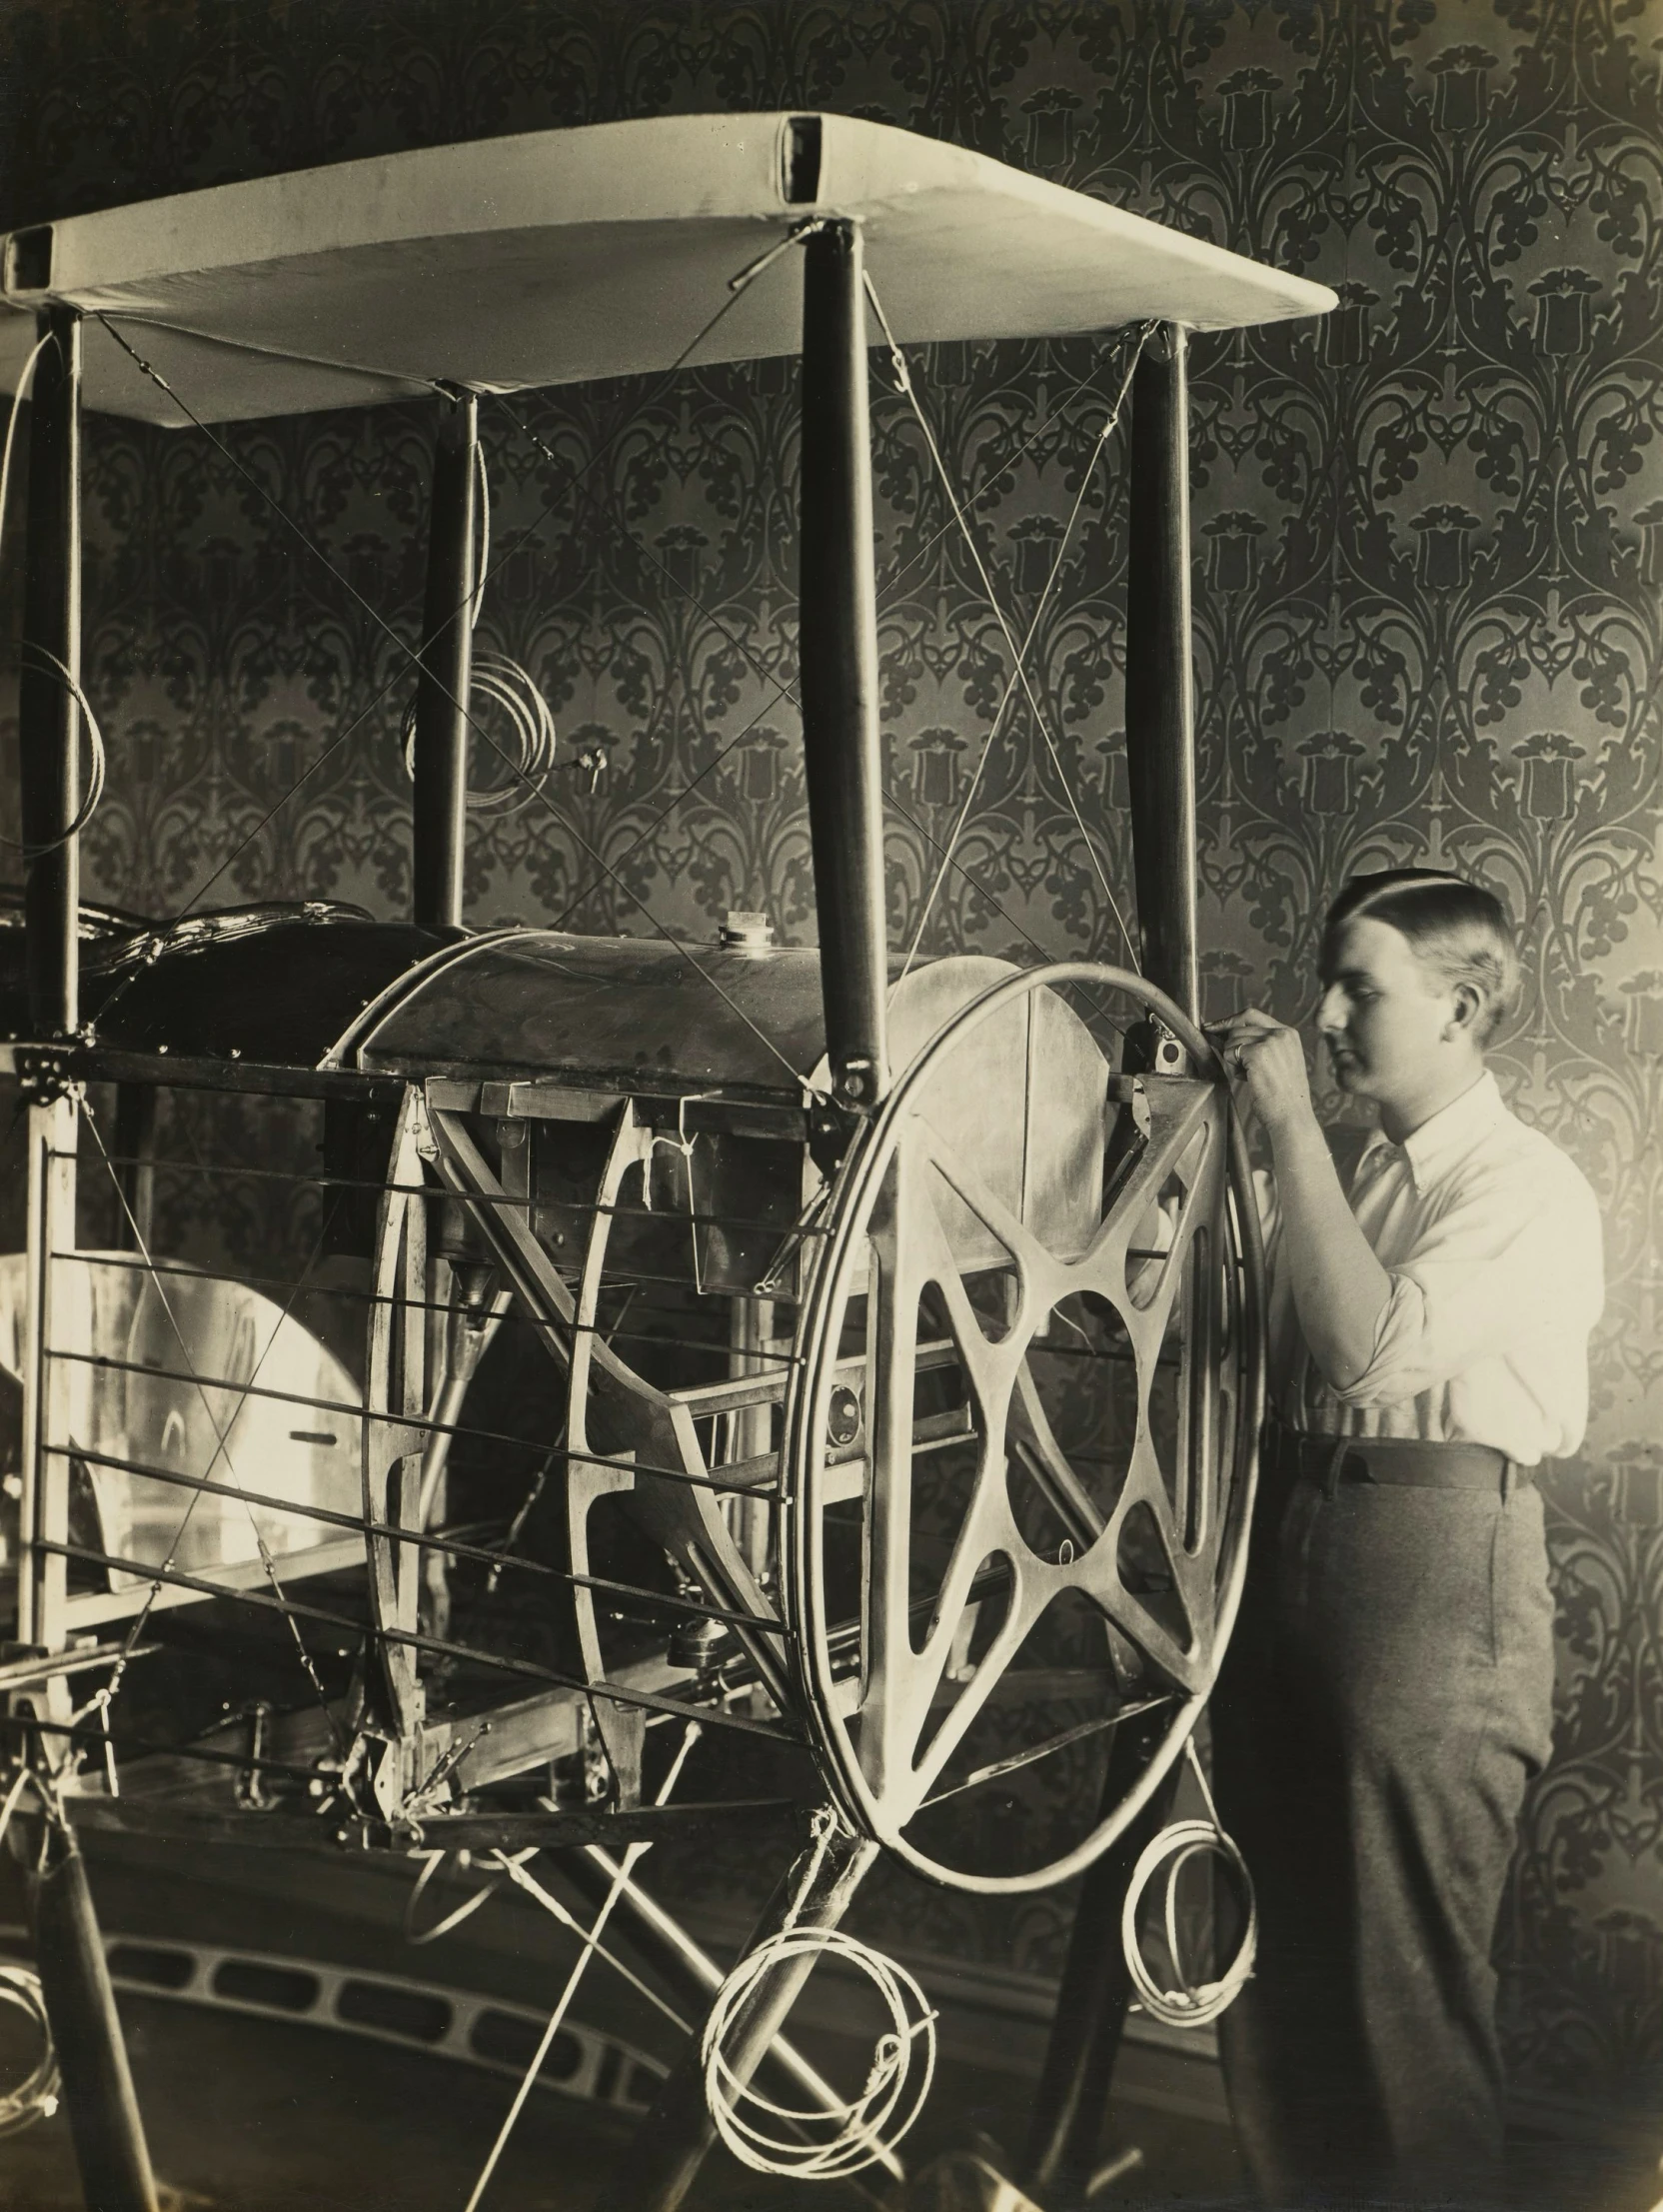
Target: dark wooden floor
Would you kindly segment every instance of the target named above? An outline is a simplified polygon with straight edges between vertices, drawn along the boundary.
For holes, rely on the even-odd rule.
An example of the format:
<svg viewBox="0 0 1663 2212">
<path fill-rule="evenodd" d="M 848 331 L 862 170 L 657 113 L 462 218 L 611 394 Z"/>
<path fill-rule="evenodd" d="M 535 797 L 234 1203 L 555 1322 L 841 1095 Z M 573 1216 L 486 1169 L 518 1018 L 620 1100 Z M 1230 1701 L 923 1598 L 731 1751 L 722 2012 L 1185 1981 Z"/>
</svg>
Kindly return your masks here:
<svg viewBox="0 0 1663 2212">
<path fill-rule="evenodd" d="M 466 2066 L 281 2022 L 229 2017 L 155 1999 L 124 2000 L 135 2074 L 158 2174 L 171 2188 L 177 2212 L 461 2212 L 512 2092 L 509 2084 Z M 487 2212 L 585 2212 L 635 2125 L 544 2092 L 532 2098 L 486 2199 Z M 1230 2145 L 1202 2123 L 1130 2111 L 1113 2116 L 1110 2136 L 1142 2147 L 1145 2164 L 1097 2203 L 1217 2204 L 1232 2175 Z M 0 2145 L 0 2206 L 7 2212 L 81 2212 L 66 2124 L 61 2114 Z M 699 2208 L 769 2212 L 811 2205 L 837 2212 L 868 2201 L 837 2185 L 792 2185 L 749 2173 L 724 2155 L 711 2158 L 692 2202 Z M 969 2125 L 1009 2124 L 1001 2083 L 959 2074 L 938 2078 L 920 2150 Z"/>
<path fill-rule="evenodd" d="M 311 2022 L 257 2017 L 124 1989 L 120 2002 L 155 2166 L 177 2212 L 461 2212 L 514 2092 L 514 2080 L 441 2055 L 391 2047 Z M 457 1939 L 412 1951 L 398 1925 L 412 1870 L 392 1863 L 220 1852 L 191 1865 L 157 1844 L 89 1838 L 89 1861 L 107 1935 L 213 1945 L 449 1984 L 505 2003 L 542 2009 L 560 1989 L 573 1946 L 544 1916 L 494 1902 Z M 484 2212 L 586 2212 L 641 2118 L 541 2088 L 532 2094 L 485 2200 Z M 1130 2104 L 1108 2114 L 1103 2159 L 1135 2145 L 1142 2158 L 1097 2204 L 1217 2205 L 1238 2201 L 1239 2175 L 1227 2127 Z M 943 2019 L 943 2054 L 926 2111 L 906 2148 L 909 2169 L 980 2134 L 1015 2147 L 1025 2131 L 1035 2052 L 957 2036 Z M 63 2112 L 0 2144 L 0 2212 L 80 2212 L 81 2201 Z M 752 2173 L 720 2151 L 707 2160 L 688 2212 L 776 2212 L 869 2206 L 873 2199 L 842 2184 L 792 2184 Z M 627 1985 L 593 1964 L 577 2010 L 592 2028 L 664 2059 L 677 2041 Z M 852 2091 L 866 2075 L 871 2044 L 810 2028 L 797 2037 L 829 2078 Z M 33 2060 L 23 2022 L 0 2013 L 0 2088 Z M 0 1867 L 0 1923 L 20 1920 L 22 1901 L 11 1864 Z"/>
</svg>

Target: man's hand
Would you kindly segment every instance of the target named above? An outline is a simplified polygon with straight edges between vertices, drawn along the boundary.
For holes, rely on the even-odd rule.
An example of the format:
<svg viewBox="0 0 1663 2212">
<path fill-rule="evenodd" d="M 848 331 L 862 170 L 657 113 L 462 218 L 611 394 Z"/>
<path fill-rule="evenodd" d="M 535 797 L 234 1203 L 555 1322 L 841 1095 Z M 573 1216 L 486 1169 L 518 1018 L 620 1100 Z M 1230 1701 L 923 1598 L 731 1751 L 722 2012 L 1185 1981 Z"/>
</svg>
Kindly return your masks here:
<svg viewBox="0 0 1663 2212">
<path fill-rule="evenodd" d="M 1253 1106 L 1273 1143 L 1279 1133 L 1317 1126 L 1302 1043 L 1297 1033 L 1259 1010 L 1247 1010 L 1211 1031 L 1239 1102 Z"/>
<path fill-rule="evenodd" d="M 1336 1389 L 1346 1391 L 1364 1375 L 1372 1359 L 1392 1283 L 1355 1220 L 1342 1189 L 1312 1104 L 1303 1048 L 1296 1032 L 1251 1009 L 1211 1031 L 1239 1099 L 1256 1110 L 1270 1139 L 1282 1222 L 1282 1248 L 1301 1328 L 1318 1371 Z"/>
</svg>

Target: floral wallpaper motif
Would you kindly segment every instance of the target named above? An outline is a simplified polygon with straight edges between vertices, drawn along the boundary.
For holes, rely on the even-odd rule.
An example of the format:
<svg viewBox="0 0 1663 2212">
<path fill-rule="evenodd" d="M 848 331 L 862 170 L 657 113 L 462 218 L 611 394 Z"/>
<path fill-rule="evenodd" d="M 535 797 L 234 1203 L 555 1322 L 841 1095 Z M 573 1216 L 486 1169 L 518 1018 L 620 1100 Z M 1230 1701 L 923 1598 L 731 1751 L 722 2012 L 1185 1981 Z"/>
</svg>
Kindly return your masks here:
<svg viewBox="0 0 1663 2212">
<path fill-rule="evenodd" d="M 1658 1127 L 1663 1124 L 1663 843 L 1657 805 L 1663 549 L 1663 6 L 1652 0 L 14 0 L 3 29 L 0 214 L 8 225 L 251 174 L 453 138 L 667 111 L 825 105 L 941 135 L 1336 286 L 1330 319 L 1195 343 L 1193 440 L 1204 967 L 1210 1012 L 1261 997 L 1287 1017 L 1309 1013 L 1315 929 L 1325 892 L 1351 868 L 1405 860 L 1479 869 L 1503 890 L 1528 941 L 1529 996 L 1498 1057 L 1504 1087 L 1584 1164 L 1605 1205 L 1610 1283 L 1587 1452 L 1549 1480 L 1562 1661 L 1557 1759 L 1534 1794 L 1505 1932 L 1510 2049 L 1522 2091 L 1654 2105 L 1663 2063 L 1663 1356 Z M 477 818 L 467 865 L 471 916 L 708 934 L 728 905 L 767 908 L 788 940 L 812 927 L 795 704 L 794 372 L 775 362 L 487 403 L 495 568 L 480 635 L 535 672 L 563 733 L 547 805 Z M 90 893 L 151 912 L 250 897 L 332 894 L 396 914 L 408 896 L 407 798 L 396 733 L 409 687 L 400 646 L 277 522 L 254 478 L 402 639 L 416 634 L 432 425 L 418 408 L 236 429 L 222 441 L 93 424 L 87 502 L 87 678 L 113 745 L 110 792 L 86 844 Z M 1118 342 L 938 346 L 915 364 L 926 407 L 1013 626 L 1037 620 L 1031 664 L 1057 754 L 1013 711 L 990 746 L 953 871 L 928 895 L 1007 675 L 1005 652 L 905 404 L 873 357 L 892 926 L 925 947 L 1114 952 L 1129 885 L 1121 747 L 1125 518 L 1118 443 L 1091 457 L 1124 357 Z M 942 1948 L 1045 1969 L 1059 1958 L 1065 1897 L 989 1917 L 937 1896 L 926 1924 Z M 1067 793 L 1082 809 L 1101 871 L 1088 865 Z"/>
</svg>

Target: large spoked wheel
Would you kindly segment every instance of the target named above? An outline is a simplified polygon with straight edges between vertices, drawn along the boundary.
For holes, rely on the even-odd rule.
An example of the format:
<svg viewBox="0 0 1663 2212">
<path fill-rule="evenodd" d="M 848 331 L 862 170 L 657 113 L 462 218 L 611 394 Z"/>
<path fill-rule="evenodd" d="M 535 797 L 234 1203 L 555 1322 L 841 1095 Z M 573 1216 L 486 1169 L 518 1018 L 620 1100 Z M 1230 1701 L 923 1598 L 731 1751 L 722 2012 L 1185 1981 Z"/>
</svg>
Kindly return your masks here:
<svg viewBox="0 0 1663 2212">
<path fill-rule="evenodd" d="M 1240 1597 L 1262 1404 L 1262 1261 L 1246 1150 L 1213 1053 L 1176 1007 L 1132 974 L 1093 964 L 1064 964 L 1009 977 L 961 1008 L 918 1055 L 841 1163 L 827 1212 L 828 1234 L 802 1309 L 787 1421 L 790 1609 L 803 1697 L 823 1763 L 849 1819 L 916 1869 L 952 1886 L 985 1892 L 1034 1890 L 1079 1871 L 1123 1830 L 1180 1751 L 1215 1681 Z M 1206 1075 L 1127 1076 L 1112 1067 L 1115 1031 L 1152 1014 Z M 1142 1756 L 1110 1765 L 1115 1735 L 1135 1718 Z"/>
</svg>

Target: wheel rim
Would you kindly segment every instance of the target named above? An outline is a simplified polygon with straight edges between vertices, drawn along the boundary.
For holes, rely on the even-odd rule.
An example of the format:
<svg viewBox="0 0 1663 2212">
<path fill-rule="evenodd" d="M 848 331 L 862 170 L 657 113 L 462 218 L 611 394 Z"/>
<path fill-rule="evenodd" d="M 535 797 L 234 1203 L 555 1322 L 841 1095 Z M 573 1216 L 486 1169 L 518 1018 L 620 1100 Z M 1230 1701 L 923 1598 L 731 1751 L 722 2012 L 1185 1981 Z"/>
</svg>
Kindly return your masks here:
<svg viewBox="0 0 1663 2212">
<path fill-rule="evenodd" d="M 843 1160 L 829 1207 L 830 1232 L 800 1318 L 796 1377 L 787 1415 L 791 1614 L 803 1700 L 826 1769 L 848 1817 L 916 1869 L 957 1887 L 996 1892 L 1040 1888 L 1085 1866 L 1134 1818 L 1187 1737 L 1215 1679 L 1239 1598 L 1262 1397 L 1262 1269 L 1246 1154 L 1223 1081 L 1146 1080 L 1147 1129 L 1122 1145 L 1118 1172 L 1082 1245 L 1062 1249 L 1029 1219 L 1025 1163 L 1021 1202 L 1013 1207 L 937 1125 L 951 1060 L 976 1032 L 1072 985 L 1115 992 L 1160 1019 L 1200 1067 L 1217 1067 L 1207 1044 L 1164 996 L 1122 971 L 1080 962 L 1010 977 L 968 1003 L 919 1054 Z M 1032 1673 L 1012 1663 L 1033 1651 L 1071 1606 L 1111 1653 L 1070 1739 L 1107 1738 L 1135 1711 L 1159 1707 L 1151 1753 L 1135 1780 L 1078 1838 L 1021 1870 L 986 1872 L 951 1863 L 932 1837 L 942 1797 L 991 1783 L 1001 1762 L 973 1764 L 993 1706 Z M 1052 1426 L 1045 1379 L 1063 1354 L 1049 1340 L 1062 1326 L 1087 1334 L 1082 1315 L 1134 1383 L 1122 1448 L 1107 1470 L 1081 1471 L 1080 1452 Z M 967 1413 L 932 1562 L 917 1558 L 919 1436 L 948 1416 L 919 1413 L 919 1376 L 932 1366 L 957 1369 Z M 1016 1748 L 1007 1771 L 1065 1752 L 1069 1730 Z M 1135 1257 L 1159 1212 L 1164 1197 L 1170 1242 L 1158 1262 Z M 1156 1379 L 1177 1408 L 1174 1435 L 1163 1443 L 1153 1411 Z M 1160 1580 L 1137 1560 L 1162 1557 L 1172 1586 L 1157 1598 L 1139 1583 Z M 1175 1305 L 1184 1319 L 1176 1365 L 1162 1347 Z M 859 1451 L 850 1455 L 848 1398 L 861 1392 Z M 934 1316 L 935 1333 L 919 1353 L 919 1315 Z M 855 1634 L 846 1616 L 851 1576 L 857 1587 Z"/>
</svg>

